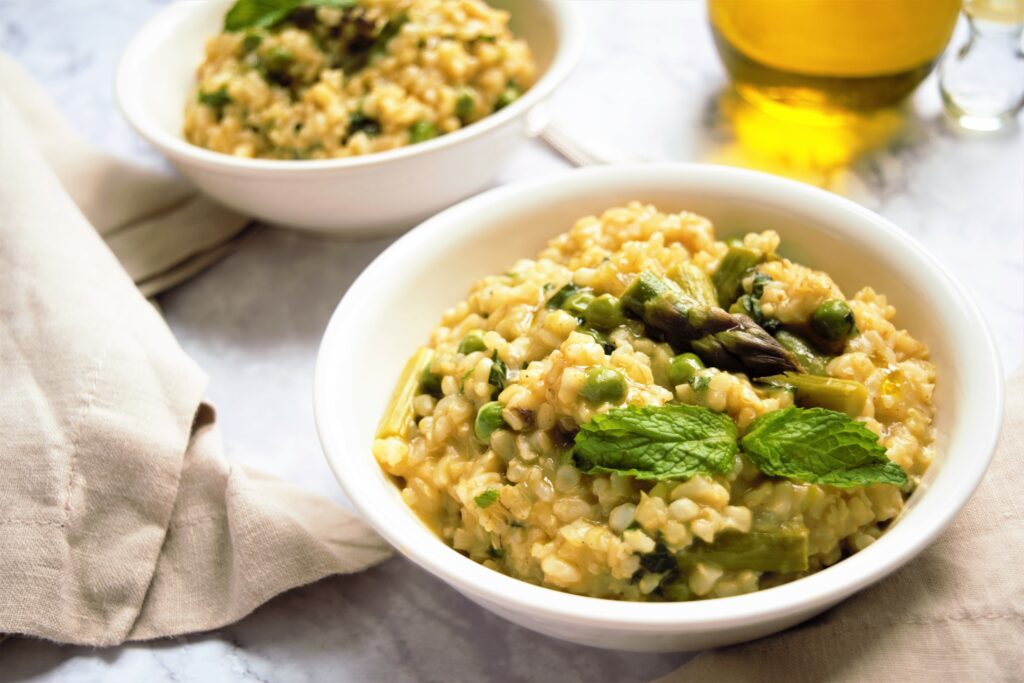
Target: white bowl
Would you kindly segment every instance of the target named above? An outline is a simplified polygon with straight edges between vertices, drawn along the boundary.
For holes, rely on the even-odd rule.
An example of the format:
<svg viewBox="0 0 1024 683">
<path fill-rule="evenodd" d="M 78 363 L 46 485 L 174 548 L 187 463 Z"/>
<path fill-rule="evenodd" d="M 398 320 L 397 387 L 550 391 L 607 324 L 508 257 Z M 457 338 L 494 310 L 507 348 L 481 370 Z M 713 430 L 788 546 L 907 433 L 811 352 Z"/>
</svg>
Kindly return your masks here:
<svg viewBox="0 0 1024 683">
<path fill-rule="evenodd" d="M 472 198 L 435 216 L 394 243 L 351 286 L 329 323 L 319 352 L 314 389 L 317 426 L 327 459 L 347 495 L 368 522 L 401 553 L 481 605 L 521 625 L 560 638 L 598 647 L 646 651 L 703 649 L 760 637 L 805 620 L 902 566 L 938 536 L 969 498 L 987 468 L 1002 420 L 1003 382 L 993 340 L 978 310 L 948 272 L 909 237 L 880 216 L 836 195 L 796 182 L 756 172 L 708 165 L 661 164 L 594 168 L 570 172 L 561 178 L 503 187 Z M 929 345 L 939 373 L 935 395 L 938 456 L 897 522 L 875 544 L 829 568 L 788 584 L 747 595 L 686 603 L 630 603 L 577 596 L 528 584 L 491 570 L 458 553 L 433 535 L 407 506 L 370 454 L 375 429 L 403 364 L 439 320 L 442 311 L 464 298 L 470 285 L 482 276 L 505 271 L 519 257 L 534 257 L 548 239 L 570 227 L 576 219 L 637 198 L 667 211 L 692 210 L 713 219 L 720 237 L 772 228 L 782 236 L 782 253 L 830 274 L 848 294 L 868 284 L 887 296 L 898 309 L 897 323 Z"/>
<path fill-rule="evenodd" d="M 539 79 L 521 98 L 499 111 L 467 127 L 429 141 L 381 153 L 343 159 L 290 161 L 240 158 L 200 148 L 187 142 L 182 135 L 184 106 L 193 93 L 196 69 L 202 60 L 205 40 L 221 30 L 223 17 L 233 0 L 180 0 L 159 11 L 130 42 L 119 62 L 116 79 L 116 95 L 120 108 L 135 130 L 164 154 L 199 189 L 228 207 L 272 223 L 344 236 L 366 236 L 403 230 L 441 209 L 490 185 L 515 146 L 544 127 L 543 103 L 574 67 L 583 48 L 583 30 L 578 9 L 562 0 L 492 0 L 490 4 L 510 10 L 512 32 L 528 41 L 538 63 Z"/>
</svg>

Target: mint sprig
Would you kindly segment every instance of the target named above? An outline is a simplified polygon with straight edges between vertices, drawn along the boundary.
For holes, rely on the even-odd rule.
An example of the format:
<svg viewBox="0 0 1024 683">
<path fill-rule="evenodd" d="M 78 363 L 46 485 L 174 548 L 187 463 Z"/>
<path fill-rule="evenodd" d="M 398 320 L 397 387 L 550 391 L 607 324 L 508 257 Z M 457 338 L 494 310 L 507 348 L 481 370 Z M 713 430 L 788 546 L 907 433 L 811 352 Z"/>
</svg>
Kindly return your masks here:
<svg viewBox="0 0 1024 683">
<path fill-rule="evenodd" d="M 578 468 L 586 473 L 613 472 L 642 479 L 686 479 L 698 474 L 724 473 L 732 467 L 738 450 L 736 426 L 729 417 L 715 413 L 702 406 L 674 405 L 642 407 L 629 406 L 598 415 L 583 425 L 575 437 L 574 460 Z"/>
<path fill-rule="evenodd" d="M 878 437 L 862 424 L 839 412 L 818 408 L 804 409 L 790 407 L 768 413 L 755 420 L 740 443 L 747 456 L 763 473 L 807 482 L 843 487 L 861 486 L 876 483 L 884 483 L 902 487 L 908 483 L 907 476 L 900 466 L 887 458 L 885 447 L 878 443 Z"/>
</svg>

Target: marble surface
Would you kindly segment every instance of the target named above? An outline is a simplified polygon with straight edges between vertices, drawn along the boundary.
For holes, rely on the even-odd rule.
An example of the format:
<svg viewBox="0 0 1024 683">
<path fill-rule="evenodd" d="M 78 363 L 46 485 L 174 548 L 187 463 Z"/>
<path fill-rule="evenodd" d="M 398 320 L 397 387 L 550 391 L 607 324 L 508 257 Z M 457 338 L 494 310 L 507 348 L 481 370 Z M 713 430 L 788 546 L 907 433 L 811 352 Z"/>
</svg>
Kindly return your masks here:
<svg viewBox="0 0 1024 683">
<path fill-rule="evenodd" d="M 1007 372 L 1024 357 L 1024 140 L 1019 125 L 996 135 L 966 135 L 943 120 L 934 77 L 924 84 L 902 117 L 872 121 L 856 131 L 807 131 L 766 123 L 730 95 L 707 30 L 702 2 L 586 2 L 592 37 L 582 64 L 553 100 L 552 112 L 561 127 L 620 158 L 711 161 L 761 168 L 803 179 L 850 197 L 883 214 L 915 236 L 958 276 L 981 306 L 997 338 Z M 443 681 L 536 680 L 643 681 L 674 669 L 688 654 L 638 654 L 593 650 L 533 634 L 490 615 L 400 558 L 362 574 L 326 580 L 279 597 L 237 624 L 212 633 L 96 651 L 16 638 L 0 643 L 0 680 L 139 680 L 298 681 L 316 680 Z M 210 394 L 219 407 L 228 456 L 293 480 L 345 504 L 320 454 L 312 420 L 311 383 L 317 345 L 330 313 L 353 279 L 390 241 L 328 242 L 265 228 L 232 257 L 159 300 L 183 346 L 210 373 Z M 0 48 L 21 60 L 49 90 L 78 129 L 94 143 L 147 164 L 162 165 L 160 157 L 132 134 L 113 104 L 112 75 L 118 55 L 136 28 L 164 3 L 156 0 L 0 0 Z M 570 166 L 537 140 L 510 159 L 500 181 L 565 173 Z"/>
</svg>

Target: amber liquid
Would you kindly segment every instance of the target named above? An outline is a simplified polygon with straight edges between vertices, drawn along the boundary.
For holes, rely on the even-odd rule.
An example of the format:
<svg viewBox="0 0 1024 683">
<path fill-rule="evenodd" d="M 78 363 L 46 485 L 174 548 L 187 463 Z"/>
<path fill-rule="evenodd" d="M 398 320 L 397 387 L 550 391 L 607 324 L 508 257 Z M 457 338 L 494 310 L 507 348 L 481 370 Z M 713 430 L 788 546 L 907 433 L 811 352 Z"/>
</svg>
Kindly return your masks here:
<svg viewBox="0 0 1024 683">
<path fill-rule="evenodd" d="M 716 46 L 738 92 L 749 101 L 764 108 L 782 108 L 826 116 L 878 110 L 901 101 L 928 75 L 952 34 L 960 7 L 960 0 L 708 0 L 709 16 Z"/>
</svg>

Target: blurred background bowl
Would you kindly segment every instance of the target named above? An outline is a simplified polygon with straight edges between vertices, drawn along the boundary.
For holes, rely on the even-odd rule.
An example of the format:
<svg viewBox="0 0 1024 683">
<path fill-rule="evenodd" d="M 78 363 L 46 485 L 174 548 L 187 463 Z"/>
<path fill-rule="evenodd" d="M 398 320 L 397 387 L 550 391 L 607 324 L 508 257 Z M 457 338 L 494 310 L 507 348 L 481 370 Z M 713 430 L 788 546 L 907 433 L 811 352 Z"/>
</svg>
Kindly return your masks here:
<svg viewBox="0 0 1024 683">
<path fill-rule="evenodd" d="M 511 11 L 511 31 L 530 45 L 538 66 L 538 81 L 522 97 L 499 111 L 458 131 L 418 144 L 384 152 L 340 159 L 295 161 L 241 158 L 204 149 L 187 142 L 182 134 L 184 108 L 195 87 L 196 69 L 202 60 L 205 41 L 222 29 L 223 17 L 234 0 L 180 0 L 159 11 L 130 42 L 119 62 L 116 78 L 116 94 L 119 107 L 135 130 L 164 154 L 179 171 L 205 193 L 226 206 L 270 223 L 341 236 L 364 237 L 392 233 L 405 229 L 441 209 L 490 185 L 515 147 L 544 128 L 544 102 L 571 71 L 582 53 L 584 33 L 579 10 L 564 0 L 490 0 L 490 4 Z"/>
</svg>

